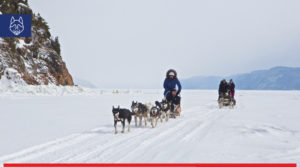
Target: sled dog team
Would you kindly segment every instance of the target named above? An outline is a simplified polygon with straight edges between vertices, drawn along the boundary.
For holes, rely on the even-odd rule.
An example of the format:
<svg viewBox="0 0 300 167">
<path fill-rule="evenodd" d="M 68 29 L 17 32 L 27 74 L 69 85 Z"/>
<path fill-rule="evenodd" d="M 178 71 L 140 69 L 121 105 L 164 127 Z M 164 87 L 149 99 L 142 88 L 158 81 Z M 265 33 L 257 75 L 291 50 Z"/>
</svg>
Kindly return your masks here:
<svg viewBox="0 0 300 167">
<path fill-rule="evenodd" d="M 180 104 L 181 100 L 180 94 L 181 90 L 181 85 L 177 77 L 177 72 L 172 69 L 167 71 L 165 80 L 163 85 L 165 90 L 164 91 L 164 98 L 161 102 L 157 101 L 153 104 L 149 103 L 148 104 L 144 104 L 137 102 L 132 101 L 131 107 L 131 111 L 128 109 L 124 109 L 119 107 L 115 109 L 114 105 L 112 111 L 113 112 L 114 120 L 115 133 L 117 133 L 117 122 L 121 121 L 122 125 L 122 134 L 125 130 L 125 122 L 127 119 L 128 125 L 128 131 L 130 131 L 130 123 L 133 115 L 135 120 L 135 126 L 138 126 L 138 119 L 139 117 L 139 126 L 142 126 L 142 122 L 144 118 L 145 126 L 147 126 L 147 121 L 150 120 L 152 128 L 156 127 L 159 119 L 162 123 L 164 118 L 167 122 L 169 118 L 176 118 L 176 116 L 180 116 L 181 110 Z M 234 98 L 235 90 L 235 85 L 231 79 L 228 84 L 224 78 L 220 83 L 219 88 L 219 96 L 218 100 L 219 108 L 221 108 L 224 106 L 228 106 L 231 108 L 235 107 L 236 102 Z M 178 89 L 177 91 L 176 86 Z"/>
<path fill-rule="evenodd" d="M 145 126 L 147 126 L 148 118 L 150 121 L 153 129 L 157 124 L 158 120 L 163 121 L 164 118 L 167 122 L 170 117 L 175 118 L 180 115 L 181 110 L 180 105 L 181 98 L 180 95 L 181 89 L 181 85 L 177 77 L 177 72 L 172 69 L 167 71 L 165 80 L 163 85 L 164 87 L 164 98 L 161 102 L 157 101 L 153 104 L 149 103 L 150 104 L 144 104 L 137 102 L 132 102 L 131 106 L 131 110 L 118 107 L 118 108 L 113 107 L 112 111 L 113 113 L 114 121 L 115 133 L 117 133 L 117 122 L 121 121 L 122 127 L 122 134 L 125 130 L 125 123 L 127 119 L 128 125 L 128 131 L 130 131 L 130 123 L 133 115 L 134 117 L 136 127 L 138 124 L 138 117 L 139 119 L 139 126 L 142 126 L 142 122 L 144 118 Z M 177 91 L 176 86 L 178 89 Z"/>
<path fill-rule="evenodd" d="M 115 133 L 118 133 L 117 128 L 117 123 L 121 121 L 122 127 L 122 131 L 120 132 L 124 133 L 125 131 L 125 123 L 127 120 L 128 124 L 128 133 L 130 130 L 130 124 L 133 116 L 135 121 L 135 126 L 142 126 L 144 119 L 145 126 L 147 126 L 147 122 L 150 121 L 151 123 L 151 127 L 153 128 L 157 126 L 158 121 L 163 122 L 163 118 L 167 123 L 170 117 L 171 118 L 176 118 L 176 116 L 180 116 L 180 114 L 181 110 L 180 105 L 174 105 L 174 110 L 172 110 L 173 107 L 171 107 L 172 103 L 167 101 L 168 100 L 162 100 L 161 102 L 157 101 L 153 104 L 149 103 L 148 104 L 144 104 L 137 102 L 132 101 L 131 108 L 131 112 L 129 109 L 121 108 L 120 107 L 116 108 L 113 105 L 112 111 L 114 119 L 114 123 Z M 139 123 L 138 121 L 139 118 Z"/>
</svg>

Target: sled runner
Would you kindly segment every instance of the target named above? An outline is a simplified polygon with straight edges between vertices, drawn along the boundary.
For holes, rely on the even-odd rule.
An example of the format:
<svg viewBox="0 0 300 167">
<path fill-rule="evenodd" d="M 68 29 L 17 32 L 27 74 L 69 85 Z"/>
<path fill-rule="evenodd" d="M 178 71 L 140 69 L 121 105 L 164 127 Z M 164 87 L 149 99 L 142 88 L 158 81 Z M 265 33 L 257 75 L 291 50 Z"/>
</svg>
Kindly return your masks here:
<svg viewBox="0 0 300 167">
<path fill-rule="evenodd" d="M 174 111 L 171 110 L 170 117 L 171 118 L 177 118 L 175 117 L 180 116 L 181 112 L 181 108 L 180 104 L 174 106 Z"/>
<path fill-rule="evenodd" d="M 231 96 L 229 92 L 227 92 L 225 93 L 219 97 L 218 102 L 219 108 L 222 108 L 224 106 L 229 106 L 229 108 L 234 108 L 234 107 L 236 104 L 236 100 L 233 98 Z"/>
</svg>

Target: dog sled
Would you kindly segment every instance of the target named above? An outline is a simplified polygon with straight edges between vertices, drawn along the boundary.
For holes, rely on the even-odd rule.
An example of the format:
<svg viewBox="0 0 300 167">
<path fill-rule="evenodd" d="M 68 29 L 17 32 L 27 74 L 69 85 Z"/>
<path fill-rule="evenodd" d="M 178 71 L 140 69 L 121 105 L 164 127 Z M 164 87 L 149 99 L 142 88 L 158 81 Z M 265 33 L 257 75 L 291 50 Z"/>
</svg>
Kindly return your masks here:
<svg viewBox="0 0 300 167">
<path fill-rule="evenodd" d="M 233 109 L 236 104 L 236 100 L 233 98 L 231 96 L 229 92 L 227 92 L 225 93 L 219 97 L 218 102 L 219 108 L 221 108 L 225 106 L 229 106 L 228 107 Z"/>
<path fill-rule="evenodd" d="M 180 116 L 181 112 L 181 108 L 180 104 L 174 106 L 174 111 L 171 111 L 170 116 L 170 118 L 174 118 L 174 119 L 179 116 Z"/>
</svg>

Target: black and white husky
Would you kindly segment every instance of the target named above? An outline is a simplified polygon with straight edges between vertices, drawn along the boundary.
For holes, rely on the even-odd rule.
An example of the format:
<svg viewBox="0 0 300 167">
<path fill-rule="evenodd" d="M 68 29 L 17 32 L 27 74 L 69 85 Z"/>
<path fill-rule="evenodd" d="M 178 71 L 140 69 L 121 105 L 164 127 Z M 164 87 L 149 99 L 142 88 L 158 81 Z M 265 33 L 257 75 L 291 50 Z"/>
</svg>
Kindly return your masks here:
<svg viewBox="0 0 300 167">
<path fill-rule="evenodd" d="M 134 114 L 135 124 L 136 127 L 137 125 L 137 118 L 139 117 L 140 120 L 139 125 L 140 126 L 142 126 L 142 120 L 144 117 L 145 125 L 146 127 L 147 125 L 147 119 L 149 111 L 149 110 L 145 104 L 144 106 L 144 104 L 132 101 L 131 109 Z"/>
<path fill-rule="evenodd" d="M 151 106 L 150 113 L 150 117 L 152 128 L 156 127 L 157 125 L 158 120 L 160 119 L 162 123 L 162 111 L 160 103 L 157 101 L 155 103 L 156 105 L 152 107 Z M 154 123 L 154 119 L 155 121 L 155 126 Z"/>
<path fill-rule="evenodd" d="M 162 114 L 162 118 L 165 118 L 166 122 L 167 122 L 170 116 L 171 109 L 170 104 L 166 101 L 168 100 L 163 99 L 160 103 L 159 101 L 159 104 L 161 108 Z"/>
<path fill-rule="evenodd" d="M 121 121 L 122 125 L 122 133 L 126 132 L 125 131 L 125 120 L 129 121 L 128 122 L 128 133 L 130 130 L 130 123 L 132 118 L 132 114 L 130 110 L 126 109 L 123 109 L 119 107 L 115 109 L 113 105 L 112 112 L 114 117 L 114 121 L 115 133 L 116 134 L 118 133 L 117 128 L 117 122 L 120 121 Z"/>
</svg>

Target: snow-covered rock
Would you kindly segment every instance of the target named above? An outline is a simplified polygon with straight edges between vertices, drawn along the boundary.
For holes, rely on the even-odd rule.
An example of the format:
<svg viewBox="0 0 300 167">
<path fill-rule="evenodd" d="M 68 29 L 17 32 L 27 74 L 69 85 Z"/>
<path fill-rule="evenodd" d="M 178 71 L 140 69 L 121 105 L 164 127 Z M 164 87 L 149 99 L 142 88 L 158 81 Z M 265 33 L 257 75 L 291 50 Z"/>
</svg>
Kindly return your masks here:
<svg viewBox="0 0 300 167">
<path fill-rule="evenodd" d="M 27 85 L 25 81 L 22 79 L 22 75 L 16 70 L 12 68 L 6 68 L 4 71 L 4 73 L 1 79 L 0 85 L 2 86 L 0 87 L 6 87 L 12 85 L 18 85 L 23 86 Z"/>
<path fill-rule="evenodd" d="M 5 1 L 1 1 L 0 8 L 1 13 L 7 14 L 11 13 L 26 14 L 32 14 L 32 30 L 31 28 L 32 37 L 28 38 L 0 38 L 0 82 L 5 82 L 2 79 L 6 69 L 14 69 L 15 73 L 19 74 L 24 82 L 30 85 L 46 85 L 50 84 L 61 85 L 73 85 L 73 81 L 72 77 L 69 73 L 65 63 L 62 59 L 60 52 L 60 45 L 57 37 L 53 38 L 50 33 L 49 28 L 46 21 L 38 14 L 34 14 L 28 5 L 27 0 L 15 0 L 13 4 L 9 1 L 3 0 Z M 19 81 L 14 81 L 10 83 L 16 83 Z"/>
</svg>

